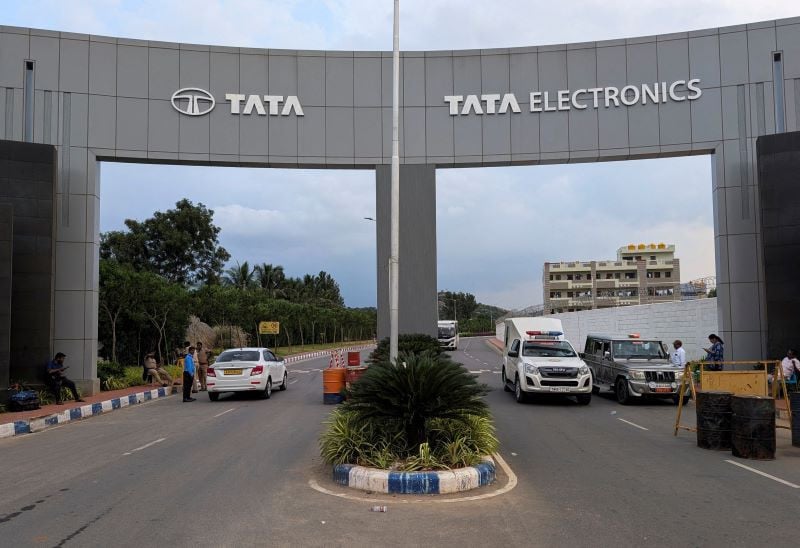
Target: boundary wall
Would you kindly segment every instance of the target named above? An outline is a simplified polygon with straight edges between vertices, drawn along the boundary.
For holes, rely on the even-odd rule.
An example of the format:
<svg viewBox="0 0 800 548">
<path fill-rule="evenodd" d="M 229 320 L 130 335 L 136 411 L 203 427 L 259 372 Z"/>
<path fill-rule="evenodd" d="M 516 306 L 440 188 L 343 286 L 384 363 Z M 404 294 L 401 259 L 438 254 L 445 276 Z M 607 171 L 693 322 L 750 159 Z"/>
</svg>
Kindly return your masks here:
<svg viewBox="0 0 800 548">
<path fill-rule="evenodd" d="M 571 342 L 577 351 L 583 351 L 586 336 L 591 333 L 616 334 L 640 333 L 642 337 L 656 337 L 671 347 L 672 340 L 680 339 L 687 354 L 687 360 L 700 359 L 704 354 L 702 349 L 708 345 L 707 336 L 712 333 L 719 333 L 718 325 L 716 297 L 696 300 L 607 308 L 548 315 L 547 318 L 559 318 L 562 322 L 566 338 Z M 497 324 L 496 337 L 502 340 L 504 328 L 502 324 Z"/>
</svg>

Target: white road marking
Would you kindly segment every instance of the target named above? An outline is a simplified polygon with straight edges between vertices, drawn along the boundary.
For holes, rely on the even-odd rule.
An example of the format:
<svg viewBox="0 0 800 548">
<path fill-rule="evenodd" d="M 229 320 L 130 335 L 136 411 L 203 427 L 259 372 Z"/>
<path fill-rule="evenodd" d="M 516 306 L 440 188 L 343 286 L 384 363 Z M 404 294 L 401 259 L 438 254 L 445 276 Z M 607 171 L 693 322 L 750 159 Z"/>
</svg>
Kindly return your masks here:
<svg viewBox="0 0 800 548">
<path fill-rule="evenodd" d="M 235 408 L 232 408 L 217 414 L 213 416 L 213 418 L 217 418 L 225 414 L 235 410 Z"/>
<path fill-rule="evenodd" d="M 649 430 L 648 428 L 644 427 L 632 422 L 622 418 L 618 418 L 618 420 L 642 430 L 646 430 L 645 431 Z"/>
<path fill-rule="evenodd" d="M 506 493 L 512 490 L 518 483 L 517 477 L 505 460 L 501 457 L 498 452 L 493 455 L 508 477 L 508 481 L 506 485 L 496 491 L 485 494 L 445 499 L 429 498 L 421 499 L 417 498 L 413 499 L 407 499 L 393 498 L 391 502 L 394 504 L 401 504 L 418 503 L 423 504 L 452 503 L 481 500 L 495 497 Z M 323 487 L 314 479 L 310 479 L 308 483 L 311 488 L 321 493 L 346 499 L 367 502 L 381 502 L 385 503 L 387 499 L 380 499 L 361 497 L 344 492 L 336 492 Z"/>
<path fill-rule="evenodd" d="M 290 380 L 289 385 L 295 384 L 300 379 L 295 379 L 291 381 Z"/>
<path fill-rule="evenodd" d="M 129 452 L 124 453 L 123 455 L 125 456 L 130 455 L 135 452 L 137 452 L 143 450 L 166 440 L 166 438 L 161 438 L 146 444 L 140 447 L 133 449 Z"/>
<path fill-rule="evenodd" d="M 779 483 L 783 484 L 795 489 L 800 489 L 800 485 L 795 484 L 774 476 L 761 471 L 742 464 L 735 461 L 726 459 L 725 462 L 729 463 L 757 474 L 775 481 Z"/>
</svg>

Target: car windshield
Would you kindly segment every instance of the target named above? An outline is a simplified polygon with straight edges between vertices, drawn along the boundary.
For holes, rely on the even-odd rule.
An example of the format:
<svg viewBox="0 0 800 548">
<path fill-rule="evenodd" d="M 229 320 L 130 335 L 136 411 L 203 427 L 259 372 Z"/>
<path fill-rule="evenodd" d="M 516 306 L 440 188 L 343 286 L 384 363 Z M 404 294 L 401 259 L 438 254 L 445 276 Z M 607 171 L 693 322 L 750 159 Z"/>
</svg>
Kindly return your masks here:
<svg viewBox="0 0 800 548">
<path fill-rule="evenodd" d="M 613 341 L 613 355 L 615 359 L 628 359 L 632 358 L 655 359 L 667 359 L 660 341 L 655 341 L 630 340 L 632 341 Z"/>
<path fill-rule="evenodd" d="M 438 338 L 442 339 L 445 338 L 451 338 L 455 336 L 455 327 L 451 326 L 439 326 L 438 329 Z"/>
<path fill-rule="evenodd" d="M 232 362 L 237 361 L 254 362 L 258 362 L 260 354 L 258 350 L 229 350 L 221 353 L 216 359 L 216 363 Z"/>
<path fill-rule="evenodd" d="M 570 344 L 564 341 L 529 341 L 524 343 L 522 353 L 523 356 L 536 357 L 575 357 L 576 355 Z"/>
</svg>

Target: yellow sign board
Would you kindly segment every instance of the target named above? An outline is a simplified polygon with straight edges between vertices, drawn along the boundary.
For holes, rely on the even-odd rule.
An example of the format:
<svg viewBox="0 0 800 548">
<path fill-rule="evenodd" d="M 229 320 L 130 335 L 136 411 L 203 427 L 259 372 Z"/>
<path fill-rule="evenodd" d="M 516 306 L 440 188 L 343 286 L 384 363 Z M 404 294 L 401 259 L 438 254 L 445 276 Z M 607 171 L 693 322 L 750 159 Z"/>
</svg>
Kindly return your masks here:
<svg viewBox="0 0 800 548">
<path fill-rule="evenodd" d="M 275 321 L 260 321 L 259 324 L 259 334 L 263 335 L 267 335 L 271 334 L 274 335 L 279 334 L 279 322 Z"/>
</svg>

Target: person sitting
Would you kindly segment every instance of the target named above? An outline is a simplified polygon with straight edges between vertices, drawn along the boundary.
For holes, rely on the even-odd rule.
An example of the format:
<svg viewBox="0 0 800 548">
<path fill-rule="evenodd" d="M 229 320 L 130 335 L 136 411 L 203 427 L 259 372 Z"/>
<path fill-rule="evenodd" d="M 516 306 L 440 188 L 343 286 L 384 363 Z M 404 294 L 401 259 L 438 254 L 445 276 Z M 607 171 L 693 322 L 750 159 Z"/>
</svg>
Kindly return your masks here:
<svg viewBox="0 0 800 548">
<path fill-rule="evenodd" d="M 66 387 L 72 393 L 73 397 L 76 402 L 84 402 L 79 395 L 75 383 L 65 376 L 64 371 L 69 367 L 64 365 L 64 361 L 66 357 L 65 353 L 58 352 L 53 359 L 47 364 L 46 371 L 47 371 L 46 378 L 48 385 L 54 394 L 56 399 L 56 405 L 62 405 L 62 387 Z"/>
<path fill-rule="evenodd" d="M 159 365 L 155 358 L 155 352 L 150 351 L 146 356 L 144 361 L 145 373 L 146 376 L 153 381 L 160 384 L 164 387 L 173 385 L 173 379 L 165 369 Z"/>
</svg>

